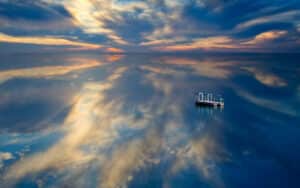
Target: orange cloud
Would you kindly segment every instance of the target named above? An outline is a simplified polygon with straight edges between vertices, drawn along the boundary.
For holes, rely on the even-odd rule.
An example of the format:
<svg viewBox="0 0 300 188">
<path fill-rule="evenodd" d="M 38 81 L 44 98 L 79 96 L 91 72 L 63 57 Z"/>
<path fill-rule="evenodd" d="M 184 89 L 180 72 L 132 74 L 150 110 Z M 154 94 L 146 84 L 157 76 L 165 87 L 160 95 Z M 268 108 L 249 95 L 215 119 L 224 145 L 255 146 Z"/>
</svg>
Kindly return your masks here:
<svg viewBox="0 0 300 188">
<path fill-rule="evenodd" d="M 82 48 L 87 49 L 97 49 L 103 47 L 100 45 L 90 43 L 75 41 L 74 41 L 67 39 L 55 37 L 47 37 L 49 36 L 43 37 L 36 37 L 32 36 L 24 37 L 19 37 L 7 35 L 3 33 L 0 33 L 0 42 L 12 43 L 29 44 L 41 45 L 58 46 L 70 46 Z"/>
<path fill-rule="evenodd" d="M 155 50 L 170 51 L 185 51 L 201 49 L 207 50 L 219 48 L 224 48 L 229 49 L 238 48 L 238 46 L 234 44 L 232 39 L 226 36 L 219 36 L 217 37 L 211 37 L 198 39 L 190 43 L 184 44 L 172 45 L 161 47 L 154 47 Z"/>
<path fill-rule="evenodd" d="M 255 38 L 244 43 L 245 44 L 257 44 L 262 43 L 267 41 L 271 41 L 275 39 L 279 38 L 287 34 L 287 31 L 278 30 L 276 31 L 270 31 L 261 33 L 255 36 Z"/>
</svg>

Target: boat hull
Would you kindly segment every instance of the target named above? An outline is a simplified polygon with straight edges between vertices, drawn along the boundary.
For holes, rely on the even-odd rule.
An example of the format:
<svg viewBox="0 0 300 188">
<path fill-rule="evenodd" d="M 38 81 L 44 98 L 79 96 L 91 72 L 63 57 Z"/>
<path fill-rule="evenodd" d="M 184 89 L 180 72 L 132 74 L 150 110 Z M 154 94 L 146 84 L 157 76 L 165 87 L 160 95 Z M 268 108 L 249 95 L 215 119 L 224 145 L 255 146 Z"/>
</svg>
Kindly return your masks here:
<svg viewBox="0 0 300 188">
<path fill-rule="evenodd" d="M 219 103 L 215 103 L 205 102 L 200 101 L 202 102 L 196 101 L 195 104 L 196 106 L 201 107 L 222 107 L 223 105 Z"/>
</svg>

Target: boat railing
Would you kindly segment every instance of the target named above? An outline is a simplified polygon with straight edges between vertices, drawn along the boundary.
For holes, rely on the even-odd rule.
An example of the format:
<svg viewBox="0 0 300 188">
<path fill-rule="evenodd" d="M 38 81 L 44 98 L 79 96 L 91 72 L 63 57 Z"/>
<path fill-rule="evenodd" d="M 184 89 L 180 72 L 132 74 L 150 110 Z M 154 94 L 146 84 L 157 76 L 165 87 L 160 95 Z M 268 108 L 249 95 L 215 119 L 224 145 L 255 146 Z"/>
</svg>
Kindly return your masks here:
<svg viewBox="0 0 300 188">
<path fill-rule="evenodd" d="M 201 103 L 210 103 L 216 105 L 222 105 L 223 107 L 224 103 L 224 100 L 221 95 L 215 95 L 211 93 L 205 92 L 198 92 L 196 95 L 196 102 Z"/>
</svg>

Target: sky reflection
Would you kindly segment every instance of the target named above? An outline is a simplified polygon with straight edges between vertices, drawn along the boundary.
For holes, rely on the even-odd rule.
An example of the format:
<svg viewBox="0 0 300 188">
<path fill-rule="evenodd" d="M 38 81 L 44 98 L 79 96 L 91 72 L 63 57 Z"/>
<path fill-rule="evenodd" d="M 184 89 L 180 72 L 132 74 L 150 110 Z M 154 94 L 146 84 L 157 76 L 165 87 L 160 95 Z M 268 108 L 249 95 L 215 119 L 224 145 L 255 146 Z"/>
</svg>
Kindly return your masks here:
<svg viewBox="0 0 300 188">
<path fill-rule="evenodd" d="M 286 56 L 274 57 L 270 55 L 237 54 L 233 55 L 193 55 L 189 56 L 161 55 L 113 55 L 79 54 L 73 55 L 64 54 L 57 57 L 50 54 L 39 55 L 40 65 L 45 65 L 37 67 L 32 60 L 26 64 L 16 63 L 15 68 L 9 67 L 0 69 L 0 161 L 1 187 L 101 187 L 109 188 L 120 187 L 268 187 L 298 187 L 297 175 L 300 171 L 300 145 L 297 141 L 300 135 L 299 124 L 299 105 L 300 101 L 298 73 L 300 69 L 296 61 Z M 210 91 L 222 94 L 225 99 L 225 108 L 220 110 L 196 108 L 193 102 L 194 92 L 198 90 Z M 7 62 L 14 62 L 15 56 L 5 58 Z"/>
</svg>

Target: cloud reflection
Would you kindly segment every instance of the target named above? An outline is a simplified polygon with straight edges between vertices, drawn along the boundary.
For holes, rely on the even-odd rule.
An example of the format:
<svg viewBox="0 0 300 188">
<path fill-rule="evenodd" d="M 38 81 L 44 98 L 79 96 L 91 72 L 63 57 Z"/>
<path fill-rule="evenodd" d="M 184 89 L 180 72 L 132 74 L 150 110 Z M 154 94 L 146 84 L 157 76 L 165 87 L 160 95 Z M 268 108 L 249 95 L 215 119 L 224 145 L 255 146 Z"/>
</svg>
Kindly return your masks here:
<svg viewBox="0 0 300 188">
<path fill-rule="evenodd" d="M 168 64 L 170 65 L 179 66 L 192 69 L 195 73 L 201 76 L 212 78 L 227 78 L 231 75 L 232 69 L 229 68 L 233 66 L 237 63 L 232 62 L 220 61 L 211 61 L 207 60 L 201 61 L 189 58 L 185 58 L 167 57 L 169 58 L 164 58 L 162 59 L 162 63 Z"/>
<path fill-rule="evenodd" d="M 218 144 L 213 134 L 209 133 L 203 139 L 198 136 L 194 138 L 190 135 L 190 131 L 186 127 L 180 106 L 182 102 L 179 99 L 175 105 L 173 102 L 175 98 L 174 91 L 175 89 L 172 81 L 162 76 L 160 71 L 151 71 L 143 72 L 145 78 L 141 83 L 152 86 L 155 90 L 154 96 L 149 99 L 145 103 L 137 104 L 136 108 L 136 113 L 141 114 L 141 118 L 136 117 L 135 113 L 129 113 L 125 111 L 124 103 L 127 101 L 116 98 L 109 100 L 108 92 L 112 90 L 116 89 L 118 82 L 127 71 L 128 67 L 119 67 L 114 70 L 112 74 L 103 81 L 97 82 L 88 82 L 84 84 L 61 128 L 64 135 L 60 140 L 48 149 L 31 155 L 25 156 L 23 160 L 18 161 L 8 168 L 3 177 L 4 182 L 8 183 L 16 182 L 24 177 L 37 174 L 48 170 L 52 170 L 63 173 L 67 171 L 67 176 L 61 177 L 62 181 L 72 179 L 69 185 L 82 182 L 83 175 L 80 179 L 74 178 L 78 173 L 83 174 L 87 171 L 87 166 L 91 165 L 98 169 L 97 172 L 98 187 L 105 187 L 109 188 L 120 187 L 125 187 L 136 179 L 136 173 L 151 166 L 157 166 L 165 160 L 176 159 L 175 162 L 168 166 L 169 176 L 173 176 L 186 168 L 190 164 L 188 160 L 194 160 L 195 167 L 197 168 L 204 178 L 211 177 L 210 174 L 214 168 L 206 163 L 208 159 L 212 161 L 219 159 L 217 150 Z M 164 97 L 158 102 L 156 99 L 158 93 L 162 93 Z M 127 137 L 122 131 L 129 130 L 130 134 Z M 162 158 L 161 153 L 166 153 L 166 159 Z M 166 113 L 170 114 L 168 118 L 162 118 Z M 164 179 L 164 184 L 168 184 L 168 179 Z"/>
<path fill-rule="evenodd" d="M 68 116 L 67 117 L 62 127 L 62 131 L 65 131 L 65 136 L 57 143 L 44 152 L 40 152 L 27 157 L 11 166 L 3 178 L 7 180 L 21 178 L 29 174 L 33 174 L 48 169 L 62 169 L 71 165 L 80 165 L 94 159 L 98 157 L 92 153 L 87 153 L 81 150 L 81 147 L 90 142 L 90 139 L 96 139 L 91 141 L 95 144 L 106 144 L 109 140 L 114 138 L 114 132 L 109 131 L 109 123 L 112 118 L 106 117 L 111 115 L 112 104 L 101 105 L 102 100 L 104 100 L 103 92 L 113 87 L 113 82 L 121 76 L 121 74 L 127 69 L 121 68 L 115 71 L 107 80 L 105 83 L 89 83 L 84 86 Z M 103 122 L 99 125 L 97 120 L 101 120 Z M 99 109 L 94 107 L 99 106 Z M 36 161 L 40 161 L 37 164 Z"/>
<path fill-rule="evenodd" d="M 34 67 L 30 68 L 26 68 L 7 70 L 0 71 L 0 84 L 5 82 L 11 79 L 20 78 L 48 78 L 56 76 L 61 76 L 74 72 L 92 68 L 100 66 L 104 64 L 103 62 L 96 60 L 89 59 L 83 58 L 71 58 L 67 61 L 74 62 L 76 63 L 71 65 L 48 66 Z"/>
<path fill-rule="evenodd" d="M 265 71 L 259 70 L 258 68 L 252 67 L 245 67 L 244 69 L 248 71 L 253 74 L 257 81 L 258 81 L 263 84 L 267 86 L 274 87 L 282 87 L 287 86 L 287 83 L 283 79 L 276 75 Z"/>
</svg>

